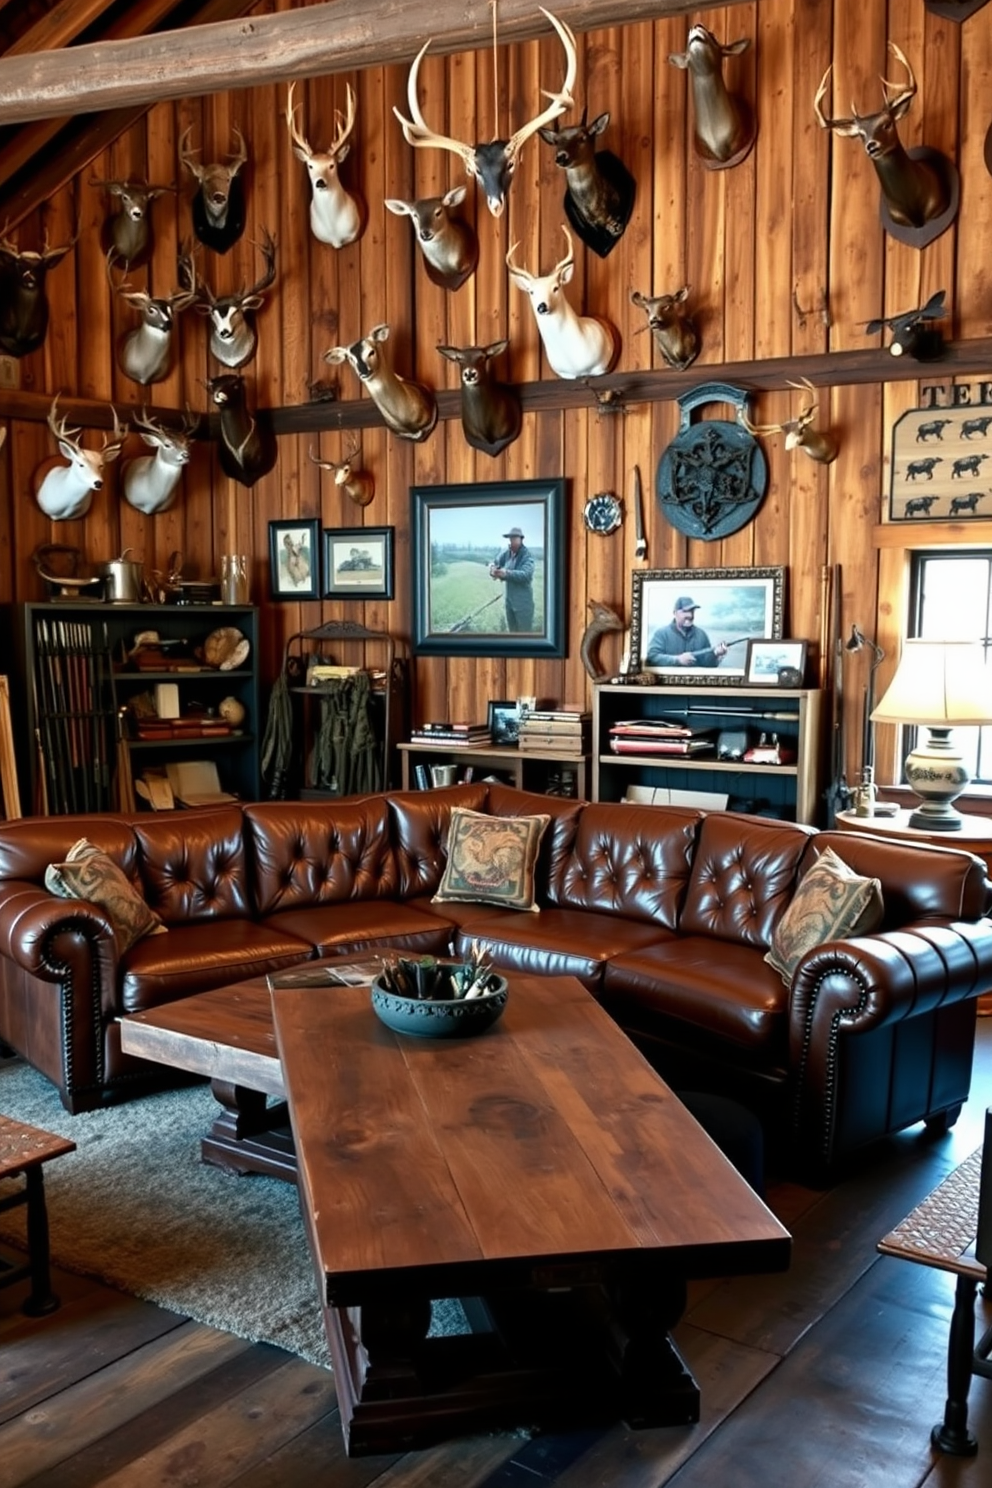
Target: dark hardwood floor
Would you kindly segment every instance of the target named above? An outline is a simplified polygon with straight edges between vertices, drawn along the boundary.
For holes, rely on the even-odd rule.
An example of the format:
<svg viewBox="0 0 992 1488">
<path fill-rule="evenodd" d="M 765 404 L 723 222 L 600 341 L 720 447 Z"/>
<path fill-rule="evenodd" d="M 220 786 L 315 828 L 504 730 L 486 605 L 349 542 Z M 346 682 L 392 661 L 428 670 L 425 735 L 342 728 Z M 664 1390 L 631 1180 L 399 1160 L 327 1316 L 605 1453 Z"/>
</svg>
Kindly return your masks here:
<svg viewBox="0 0 992 1488">
<path fill-rule="evenodd" d="M 619 1425 L 560 1435 L 517 1432 L 460 1439 L 424 1452 L 348 1460 L 343 1453 L 332 1375 L 272 1347 L 249 1344 L 71 1274 L 57 1273 L 62 1308 L 46 1319 L 29 1320 L 20 1313 L 21 1288 L 0 1291 L 0 1488 L 86 1488 L 90 1485 L 274 1488 L 331 1484 L 336 1488 L 427 1488 L 767 1488 L 980 1488 L 992 1481 L 992 1382 L 973 1380 L 970 1416 L 981 1445 L 977 1459 L 948 1459 L 930 1450 L 929 1431 L 943 1413 L 947 1333 L 954 1292 L 953 1277 L 877 1254 L 875 1243 L 982 1141 L 985 1108 L 992 1103 L 992 1017 L 979 1020 L 972 1099 L 949 1136 L 929 1141 L 916 1130 L 889 1143 L 829 1192 L 771 1180 L 768 1203 L 795 1235 L 790 1272 L 766 1278 L 728 1279 L 695 1286 L 676 1337 L 702 1391 L 703 1417 L 696 1427 L 632 1432 Z M 980 1303 L 987 1327 L 992 1303 Z"/>
</svg>

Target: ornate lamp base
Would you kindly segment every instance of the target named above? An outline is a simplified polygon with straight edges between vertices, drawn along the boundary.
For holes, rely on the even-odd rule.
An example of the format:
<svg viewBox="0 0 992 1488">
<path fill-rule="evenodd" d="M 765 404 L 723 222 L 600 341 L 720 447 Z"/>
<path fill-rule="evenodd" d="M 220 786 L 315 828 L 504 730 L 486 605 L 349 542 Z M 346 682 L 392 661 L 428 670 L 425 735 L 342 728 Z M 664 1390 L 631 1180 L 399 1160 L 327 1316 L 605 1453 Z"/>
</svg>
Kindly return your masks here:
<svg viewBox="0 0 992 1488">
<path fill-rule="evenodd" d="M 970 775 L 957 749 L 950 741 L 951 728 L 930 726 L 928 730 L 929 738 L 916 746 L 905 761 L 905 777 L 916 794 L 922 798 L 922 803 L 912 814 L 909 820 L 910 827 L 932 832 L 961 830 L 962 818 L 952 803 L 968 786 Z"/>
</svg>

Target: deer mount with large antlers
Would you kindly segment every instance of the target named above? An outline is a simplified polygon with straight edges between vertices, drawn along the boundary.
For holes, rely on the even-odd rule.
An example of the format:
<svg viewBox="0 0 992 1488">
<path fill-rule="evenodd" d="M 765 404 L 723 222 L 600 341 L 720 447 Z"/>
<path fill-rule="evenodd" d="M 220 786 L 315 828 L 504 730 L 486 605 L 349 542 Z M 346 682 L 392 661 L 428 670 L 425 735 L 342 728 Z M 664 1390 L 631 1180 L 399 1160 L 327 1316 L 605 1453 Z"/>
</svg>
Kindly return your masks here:
<svg viewBox="0 0 992 1488">
<path fill-rule="evenodd" d="M 124 375 L 143 386 L 163 380 L 169 375 L 173 357 L 173 336 L 176 316 L 195 302 L 196 289 L 177 289 L 167 296 L 153 296 L 146 291 L 132 289 L 125 276 L 118 285 L 113 278 L 114 256 L 112 250 L 107 256 L 107 275 L 114 293 L 141 315 L 140 324 L 120 337 L 117 346 L 117 363 Z"/>
<path fill-rule="evenodd" d="M 400 123 L 407 143 L 417 148 L 433 147 L 448 150 L 460 157 L 468 174 L 483 186 L 489 210 L 494 217 L 501 216 L 521 149 L 528 139 L 544 126 L 549 125 L 573 105 L 572 91 L 576 76 L 576 51 L 574 35 L 568 27 L 544 8 L 539 8 L 558 33 L 566 55 L 566 76 L 560 90 L 545 95 L 552 100 L 544 110 L 519 129 L 509 138 L 471 145 L 450 137 L 435 134 L 423 118 L 417 98 L 417 82 L 420 63 L 430 44 L 430 38 L 416 55 L 408 76 L 408 105 L 410 117 L 406 118 L 394 105 L 393 111 Z"/>
<path fill-rule="evenodd" d="M 246 219 L 245 191 L 241 172 L 248 159 L 246 144 L 240 130 L 234 125 L 233 132 L 237 140 L 237 151 L 226 163 L 214 162 L 204 166 L 197 161 L 188 146 L 192 130 L 191 126 L 184 131 L 179 144 L 180 160 L 198 182 L 192 205 L 192 217 L 194 232 L 198 240 L 213 251 L 224 254 L 239 240 L 244 231 Z"/>
<path fill-rule="evenodd" d="M 233 369 L 240 368 L 253 358 L 257 350 L 257 332 L 254 322 L 255 313 L 264 305 L 264 293 L 275 280 L 276 243 L 267 228 L 263 228 L 263 241 L 257 245 L 263 257 L 264 267 L 261 276 L 250 288 L 244 283 L 239 291 L 227 295 L 215 296 L 207 284 L 196 280 L 193 254 L 188 245 L 184 245 L 179 261 L 179 276 L 184 288 L 192 293 L 197 310 L 211 319 L 209 347 L 212 355 L 224 366 Z"/>
<path fill-rule="evenodd" d="M 313 150 L 304 134 L 298 116 L 302 114 L 302 104 L 296 106 L 294 99 L 296 81 L 289 84 L 285 115 L 296 157 L 306 165 L 311 185 L 310 224 L 315 238 L 335 248 L 340 248 L 359 240 L 365 224 L 364 204 L 344 188 L 338 168 L 350 152 L 350 139 L 355 123 L 355 94 L 351 84 L 347 84 L 347 114 L 345 118 L 335 110 L 335 135 L 330 145 L 323 151 Z"/>
<path fill-rule="evenodd" d="M 574 249 L 568 229 L 561 225 L 568 245 L 566 257 L 559 261 L 551 272 L 542 276 L 533 275 L 511 262 L 517 245 L 513 243 L 505 257 L 512 282 L 530 298 L 538 330 L 551 368 L 561 378 L 576 379 L 603 374 L 610 370 L 619 352 L 620 338 L 614 326 L 600 317 L 578 315 L 569 302 L 564 292 L 574 273 Z"/>
<path fill-rule="evenodd" d="M 104 434 L 101 448 L 97 450 L 84 449 L 79 441 L 80 429 L 68 429 L 66 417 L 57 418 L 58 393 L 55 395 L 46 421 L 66 464 L 61 463 L 54 456 L 43 462 L 34 473 L 32 482 L 36 501 L 44 514 L 55 521 L 70 520 L 84 516 L 90 508 L 94 491 L 102 489 L 104 466 L 116 460 L 121 451 L 127 432 L 127 425 L 120 425 L 116 410 L 111 406 L 113 425 L 110 437 Z"/>
<path fill-rule="evenodd" d="M 361 444 L 356 441 L 345 455 L 341 463 L 319 458 L 311 448 L 308 452 L 310 460 L 320 468 L 332 472 L 335 484 L 353 502 L 360 507 L 364 507 L 371 503 L 375 492 L 375 483 L 372 474 L 361 469 Z"/>
<path fill-rule="evenodd" d="M 852 104 L 852 116 L 835 118 L 824 114 L 822 105 L 831 79 L 832 66 L 826 69 L 814 99 L 814 110 L 820 126 L 845 137 L 860 138 L 877 176 L 882 192 L 880 211 L 884 228 L 900 241 L 922 249 L 950 226 L 957 214 L 959 199 L 959 179 L 956 167 L 943 153 L 923 145 L 906 150 L 899 137 L 897 124 L 907 113 L 918 89 L 912 67 L 899 47 L 889 40 L 888 49 L 905 70 L 908 78 L 903 86 L 882 77 L 883 108 L 875 114 L 859 115 Z"/>
<path fill-rule="evenodd" d="M 814 462 L 828 464 L 836 459 L 839 449 L 838 440 L 827 431 L 817 430 L 812 427 L 818 406 L 814 398 L 813 384 L 805 377 L 801 383 L 790 382 L 789 386 L 801 391 L 804 395 L 799 413 L 792 419 L 780 424 L 755 425 L 750 420 L 744 407 L 741 411 L 741 422 L 746 430 L 754 436 L 765 436 L 781 433 L 785 435 L 785 447 L 788 452 L 800 448 Z"/>
<path fill-rule="evenodd" d="M 190 457 L 190 439 L 200 423 L 200 417 L 187 410 L 181 430 L 171 430 L 148 416 L 144 410 L 135 420 L 135 427 L 144 442 L 154 453 L 129 460 L 122 466 L 122 483 L 125 500 L 137 510 L 147 515 L 169 510 L 174 504 L 178 494 L 181 474 Z"/>
</svg>

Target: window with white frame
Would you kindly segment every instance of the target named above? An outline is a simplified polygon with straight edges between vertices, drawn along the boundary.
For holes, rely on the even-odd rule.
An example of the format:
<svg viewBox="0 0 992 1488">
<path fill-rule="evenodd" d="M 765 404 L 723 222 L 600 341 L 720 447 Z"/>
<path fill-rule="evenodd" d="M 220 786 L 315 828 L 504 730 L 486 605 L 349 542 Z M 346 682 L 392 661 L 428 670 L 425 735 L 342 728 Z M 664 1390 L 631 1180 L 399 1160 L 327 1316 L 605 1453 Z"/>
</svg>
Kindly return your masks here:
<svg viewBox="0 0 992 1488">
<path fill-rule="evenodd" d="M 987 666 L 992 638 L 992 550 L 974 550 L 966 552 L 921 552 L 913 554 L 908 635 L 928 639 L 976 641 L 982 643 Z M 992 786 L 992 727 L 955 727 L 953 737 L 975 784 Z M 914 741 L 908 736 L 904 741 L 910 749 Z"/>
</svg>

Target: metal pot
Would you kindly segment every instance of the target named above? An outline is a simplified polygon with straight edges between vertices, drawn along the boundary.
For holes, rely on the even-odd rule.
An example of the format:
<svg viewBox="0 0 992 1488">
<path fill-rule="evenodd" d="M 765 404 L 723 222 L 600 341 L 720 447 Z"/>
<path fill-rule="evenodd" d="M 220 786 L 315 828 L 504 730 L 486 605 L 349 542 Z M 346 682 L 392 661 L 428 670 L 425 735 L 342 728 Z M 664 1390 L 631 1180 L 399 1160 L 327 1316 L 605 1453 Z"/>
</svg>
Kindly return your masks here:
<svg viewBox="0 0 992 1488">
<path fill-rule="evenodd" d="M 143 562 L 128 559 L 127 555 L 132 551 L 127 547 L 120 557 L 100 565 L 100 573 L 104 583 L 106 600 L 112 603 L 131 603 L 140 602 L 143 597 Z"/>
</svg>

